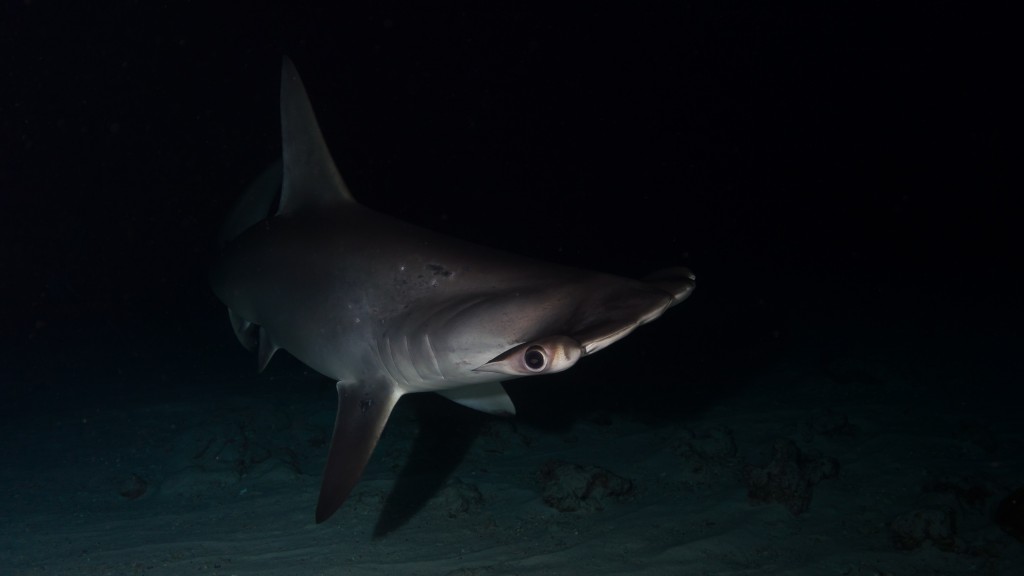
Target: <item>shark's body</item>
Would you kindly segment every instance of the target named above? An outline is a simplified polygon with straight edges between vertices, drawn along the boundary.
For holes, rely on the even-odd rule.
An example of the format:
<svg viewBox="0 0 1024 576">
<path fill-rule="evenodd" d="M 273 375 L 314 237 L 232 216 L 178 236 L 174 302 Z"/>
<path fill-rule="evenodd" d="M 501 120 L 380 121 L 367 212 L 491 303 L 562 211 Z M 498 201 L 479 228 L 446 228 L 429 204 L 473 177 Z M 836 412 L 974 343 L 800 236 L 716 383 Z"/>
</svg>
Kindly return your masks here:
<svg viewBox="0 0 1024 576">
<path fill-rule="evenodd" d="M 694 287 L 693 275 L 683 267 L 667 270 L 640 281 L 553 265 L 492 250 L 427 231 L 362 207 L 353 200 L 331 159 L 300 79 L 291 62 L 285 59 L 282 75 L 283 176 L 271 177 L 240 200 L 224 228 L 223 247 L 211 273 L 214 290 L 228 308 L 236 334 L 243 345 L 258 352 L 261 370 L 277 349 L 285 349 L 312 368 L 336 380 L 339 396 L 338 413 L 316 514 L 319 523 L 340 508 L 360 476 L 396 401 L 405 393 L 435 391 L 471 408 L 497 414 L 512 414 L 515 410 L 499 381 L 521 376 L 557 372 L 572 366 L 580 357 L 600 350 L 687 297 Z"/>
</svg>

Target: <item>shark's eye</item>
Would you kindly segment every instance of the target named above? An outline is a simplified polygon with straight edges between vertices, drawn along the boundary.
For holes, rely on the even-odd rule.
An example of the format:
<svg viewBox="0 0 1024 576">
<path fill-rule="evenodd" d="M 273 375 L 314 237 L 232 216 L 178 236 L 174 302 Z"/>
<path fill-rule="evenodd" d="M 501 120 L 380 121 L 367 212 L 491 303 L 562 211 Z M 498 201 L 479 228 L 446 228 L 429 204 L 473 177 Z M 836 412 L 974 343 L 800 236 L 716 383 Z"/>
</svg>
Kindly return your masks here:
<svg viewBox="0 0 1024 576">
<path fill-rule="evenodd" d="M 524 362 L 527 368 L 533 371 L 540 371 L 546 366 L 546 355 L 542 347 L 538 346 L 532 346 L 526 350 L 523 356 Z"/>
<path fill-rule="evenodd" d="M 529 376 L 559 372 L 572 366 L 583 354 L 582 348 L 576 340 L 567 336 L 558 335 L 541 338 L 513 347 L 473 371 L 478 372 L 490 372 L 518 376 Z"/>
</svg>

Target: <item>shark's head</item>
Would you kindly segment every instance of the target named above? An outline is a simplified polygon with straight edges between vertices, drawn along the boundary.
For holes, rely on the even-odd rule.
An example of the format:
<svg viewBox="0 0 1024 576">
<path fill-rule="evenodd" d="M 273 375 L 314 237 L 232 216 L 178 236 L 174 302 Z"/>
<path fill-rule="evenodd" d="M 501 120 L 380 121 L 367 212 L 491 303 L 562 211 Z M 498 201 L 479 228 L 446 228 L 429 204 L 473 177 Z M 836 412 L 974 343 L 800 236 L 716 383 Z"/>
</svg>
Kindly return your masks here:
<svg viewBox="0 0 1024 576">
<path fill-rule="evenodd" d="M 418 307 L 403 318 L 396 320 L 382 341 L 382 356 L 407 391 L 438 389 L 460 384 L 469 384 L 560 372 L 573 366 L 581 357 L 595 353 L 629 334 L 637 327 L 651 321 L 688 296 L 694 285 L 693 275 L 686 269 L 673 269 L 643 281 L 573 270 L 573 277 L 548 284 L 521 286 L 498 292 L 465 296 Z"/>
</svg>

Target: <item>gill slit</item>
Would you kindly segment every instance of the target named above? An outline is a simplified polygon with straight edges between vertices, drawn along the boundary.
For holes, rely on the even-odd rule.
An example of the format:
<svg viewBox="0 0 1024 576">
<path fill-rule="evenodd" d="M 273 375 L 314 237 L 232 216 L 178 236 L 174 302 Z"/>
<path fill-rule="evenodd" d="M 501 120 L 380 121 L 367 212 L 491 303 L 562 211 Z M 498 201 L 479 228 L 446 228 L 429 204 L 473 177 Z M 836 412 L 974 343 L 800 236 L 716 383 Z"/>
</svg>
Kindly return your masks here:
<svg viewBox="0 0 1024 576">
<path fill-rule="evenodd" d="M 424 337 L 426 344 L 427 350 L 429 353 L 430 357 L 437 372 L 440 376 L 442 380 L 445 380 L 446 378 L 443 372 L 442 372 L 430 339 L 429 334 L 425 334 Z"/>
<path fill-rule="evenodd" d="M 398 388 L 404 380 L 399 380 L 393 372 L 390 365 L 394 364 L 397 371 L 398 367 L 395 361 L 393 351 L 391 345 L 391 338 L 386 334 L 383 339 L 384 350 L 384 354 L 377 353 L 382 356 L 380 359 L 380 364 L 390 379 L 396 386 Z"/>
</svg>

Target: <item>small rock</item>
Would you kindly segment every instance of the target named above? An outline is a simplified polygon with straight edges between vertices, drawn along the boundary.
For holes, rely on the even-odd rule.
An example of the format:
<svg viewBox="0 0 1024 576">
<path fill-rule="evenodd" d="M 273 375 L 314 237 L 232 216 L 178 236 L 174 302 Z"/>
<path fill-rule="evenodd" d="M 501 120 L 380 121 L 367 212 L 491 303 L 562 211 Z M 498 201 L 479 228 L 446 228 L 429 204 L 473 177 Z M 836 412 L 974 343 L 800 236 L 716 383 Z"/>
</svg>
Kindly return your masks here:
<svg viewBox="0 0 1024 576">
<path fill-rule="evenodd" d="M 804 455 L 792 440 L 779 440 L 774 446 L 772 459 L 765 467 L 757 467 L 748 464 L 743 471 L 743 476 L 748 488 L 748 495 L 751 500 L 762 503 L 773 502 L 781 503 L 789 509 L 792 514 L 798 515 L 808 510 L 813 494 L 814 486 L 823 480 L 836 477 L 839 472 L 839 466 L 835 459 Z"/>
<path fill-rule="evenodd" d="M 484 502 L 484 498 L 478 487 L 473 484 L 466 483 L 456 478 L 441 491 L 439 498 L 447 512 L 449 518 L 457 518 L 473 512 L 481 508 Z"/>
<path fill-rule="evenodd" d="M 737 455 L 738 451 L 731 429 L 723 427 L 712 427 L 705 431 L 694 434 L 690 433 L 675 447 L 675 452 L 682 455 L 695 458 L 705 462 L 712 462 L 727 463 Z"/>
<path fill-rule="evenodd" d="M 147 481 L 137 474 L 131 474 L 128 479 L 126 479 L 119 490 L 119 494 L 123 497 L 130 500 L 134 500 L 145 494 L 148 488 L 148 484 Z"/>
<path fill-rule="evenodd" d="M 971 476 L 944 476 L 935 479 L 925 484 L 924 489 L 926 493 L 941 494 L 947 494 L 958 504 L 966 509 L 973 510 L 982 510 L 994 493 L 983 479 Z"/>
<path fill-rule="evenodd" d="M 955 551 L 957 546 L 955 518 L 952 512 L 944 510 L 932 509 L 921 509 L 910 511 L 899 516 L 890 523 L 890 532 L 893 543 L 899 550 L 914 550 L 929 542 L 939 549 L 945 551 Z"/>
<path fill-rule="evenodd" d="M 626 496 L 633 491 L 633 484 L 631 480 L 619 476 L 605 469 L 594 466 L 586 466 L 553 460 L 542 465 L 540 476 L 543 487 L 543 499 L 546 505 L 562 512 L 585 511 L 598 511 L 603 509 L 609 499 L 618 499 Z"/>
<path fill-rule="evenodd" d="M 532 442 L 531 438 L 521 433 L 513 420 L 499 419 L 493 419 L 483 424 L 478 435 L 485 441 L 484 447 L 487 452 L 502 453 L 523 446 L 530 446 Z"/>
</svg>

